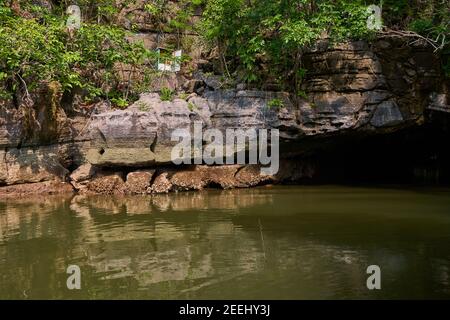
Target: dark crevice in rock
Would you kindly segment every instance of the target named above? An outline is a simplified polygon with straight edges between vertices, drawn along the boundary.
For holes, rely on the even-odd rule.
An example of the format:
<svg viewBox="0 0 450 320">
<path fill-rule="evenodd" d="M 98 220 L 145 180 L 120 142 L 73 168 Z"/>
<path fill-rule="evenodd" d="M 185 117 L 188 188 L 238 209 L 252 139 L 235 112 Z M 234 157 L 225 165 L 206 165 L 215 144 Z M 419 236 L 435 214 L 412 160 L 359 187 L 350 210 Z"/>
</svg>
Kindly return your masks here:
<svg viewBox="0 0 450 320">
<path fill-rule="evenodd" d="M 158 138 L 158 136 L 156 132 L 155 137 L 151 145 L 150 146 L 150 150 L 154 153 L 155 153 L 155 149 L 157 144 Z"/>
</svg>

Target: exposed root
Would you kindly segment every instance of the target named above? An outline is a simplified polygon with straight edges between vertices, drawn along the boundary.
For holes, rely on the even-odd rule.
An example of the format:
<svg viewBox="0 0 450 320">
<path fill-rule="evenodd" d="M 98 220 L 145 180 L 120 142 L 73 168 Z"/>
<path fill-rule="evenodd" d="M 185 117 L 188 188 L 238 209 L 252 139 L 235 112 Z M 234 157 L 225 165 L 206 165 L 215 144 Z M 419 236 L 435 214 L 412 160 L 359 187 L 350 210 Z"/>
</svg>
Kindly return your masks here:
<svg viewBox="0 0 450 320">
<path fill-rule="evenodd" d="M 436 52 L 443 49 L 446 43 L 446 36 L 443 34 L 439 34 L 436 39 L 428 38 L 430 37 L 425 37 L 415 32 L 411 31 L 397 30 L 393 30 L 386 27 L 380 33 L 381 38 L 382 37 L 386 37 L 390 36 L 395 35 L 403 37 L 415 39 L 414 41 L 409 44 L 413 44 L 421 40 L 425 41 L 427 43 L 433 47 L 434 51 L 435 52 Z"/>
</svg>

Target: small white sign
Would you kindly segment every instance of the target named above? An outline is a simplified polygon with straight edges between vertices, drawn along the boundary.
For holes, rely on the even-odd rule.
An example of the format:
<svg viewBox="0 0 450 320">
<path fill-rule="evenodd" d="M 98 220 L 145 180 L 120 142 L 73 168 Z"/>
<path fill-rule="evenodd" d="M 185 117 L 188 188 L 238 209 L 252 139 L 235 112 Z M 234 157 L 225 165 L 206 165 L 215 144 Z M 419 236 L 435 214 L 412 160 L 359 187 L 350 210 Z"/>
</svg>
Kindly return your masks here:
<svg viewBox="0 0 450 320">
<path fill-rule="evenodd" d="M 182 56 L 182 50 L 177 50 L 172 53 L 173 59 L 175 61 L 167 61 L 164 63 L 162 63 L 158 61 L 158 71 L 160 71 L 179 72 L 181 69 L 180 60 Z M 160 54 L 160 48 L 159 50 L 158 48 L 159 52 Z"/>
</svg>

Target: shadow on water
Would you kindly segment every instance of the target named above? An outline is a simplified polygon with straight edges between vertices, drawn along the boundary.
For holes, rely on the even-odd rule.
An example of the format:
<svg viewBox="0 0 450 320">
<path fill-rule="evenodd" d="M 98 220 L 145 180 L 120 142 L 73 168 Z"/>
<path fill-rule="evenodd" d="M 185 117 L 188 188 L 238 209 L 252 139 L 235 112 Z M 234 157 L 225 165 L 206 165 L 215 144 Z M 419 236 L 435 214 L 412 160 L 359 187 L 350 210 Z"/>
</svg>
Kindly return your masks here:
<svg viewBox="0 0 450 320">
<path fill-rule="evenodd" d="M 292 186 L 229 190 L 206 190 L 201 192 L 129 197 L 87 196 L 61 197 L 0 201 L 0 299 L 57 298 L 99 298 L 191 299 L 204 298 L 271 298 L 275 299 L 346 298 L 450 298 L 450 192 L 444 189 L 358 188 L 329 186 L 313 187 L 296 187 Z M 79 264 L 82 274 L 82 290 L 68 290 L 66 286 L 66 267 L 71 264 Z M 366 268 L 373 264 L 380 265 L 382 273 L 382 289 L 369 291 L 366 287 Z"/>
</svg>

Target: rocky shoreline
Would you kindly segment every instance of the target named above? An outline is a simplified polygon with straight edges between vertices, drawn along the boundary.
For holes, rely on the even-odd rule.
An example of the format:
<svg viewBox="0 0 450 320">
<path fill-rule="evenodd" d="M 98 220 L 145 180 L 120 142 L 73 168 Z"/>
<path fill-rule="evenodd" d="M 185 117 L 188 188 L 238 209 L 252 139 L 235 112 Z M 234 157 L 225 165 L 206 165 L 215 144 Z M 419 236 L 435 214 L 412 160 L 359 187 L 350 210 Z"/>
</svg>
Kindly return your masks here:
<svg viewBox="0 0 450 320">
<path fill-rule="evenodd" d="M 172 88 L 179 93 L 172 101 L 163 101 L 157 92 L 143 93 L 139 100 L 125 110 L 113 110 L 105 102 L 87 106 L 75 106 L 75 98 L 69 101 L 61 96 L 51 124 L 46 116 L 53 106 L 43 93 L 31 110 L 35 124 L 29 129 L 23 111 L 8 105 L 0 105 L 0 197 L 71 192 L 90 194 L 148 194 L 201 189 L 210 187 L 227 189 L 279 183 L 297 183 L 314 178 L 317 164 L 308 160 L 318 150 L 323 149 L 337 138 L 344 137 L 351 143 L 353 137 L 380 136 L 423 126 L 427 121 L 427 114 L 436 112 L 447 118 L 449 83 L 443 77 L 439 60 L 425 44 L 418 42 L 411 46 L 402 37 L 378 38 L 374 43 L 354 42 L 331 46 L 326 41 L 320 42 L 304 56 L 305 66 L 309 71 L 303 85 L 306 96 L 298 97 L 282 92 L 271 92 L 246 89 L 243 84 L 227 89 L 221 88 L 213 78 L 199 72 L 181 86 Z M 174 129 L 193 129 L 193 122 L 200 122 L 204 129 L 216 129 L 223 132 L 227 129 L 280 129 L 280 172 L 273 176 L 261 175 L 257 165 L 234 165 L 212 166 L 201 165 L 171 166 L 170 153 L 174 144 L 170 136 Z M 278 102 L 277 107 L 270 107 L 273 100 Z"/>
<path fill-rule="evenodd" d="M 93 167 L 91 164 L 83 164 L 78 168 L 67 178 L 67 182 L 63 181 L 48 181 L 13 185 L 0 188 L 0 196 L 5 198 L 27 196 L 31 194 L 37 195 L 75 193 L 86 195 L 102 194 L 111 195 L 155 194 L 184 191 L 202 190 L 206 188 L 218 188 L 223 189 L 246 188 L 264 185 L 293 183 L 312 178 L 314 171 L 314 167 L 299 164 L 292 161 L 283 161 L 281 170 L 275 175 L 265 175 L 261 174 L 259 165 L 225 165 L 217 166 L 197 165 L 185 166 L 181 168 L 173 168 L 143 169 L 129 172 L 108 170 Z"/>
</svg>

